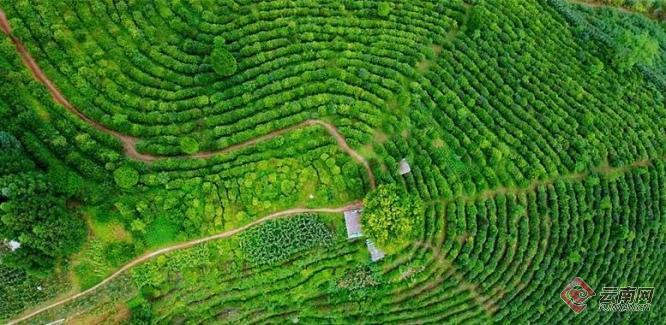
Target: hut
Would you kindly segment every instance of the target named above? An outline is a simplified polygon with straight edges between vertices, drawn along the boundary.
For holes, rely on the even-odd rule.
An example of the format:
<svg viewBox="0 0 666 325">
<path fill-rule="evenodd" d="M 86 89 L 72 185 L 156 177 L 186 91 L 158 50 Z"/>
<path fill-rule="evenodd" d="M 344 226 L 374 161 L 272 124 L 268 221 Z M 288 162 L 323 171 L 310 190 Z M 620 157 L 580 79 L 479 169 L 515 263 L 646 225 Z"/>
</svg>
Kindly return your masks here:
<svg viewBox="0 0 666 325">
<path fill-rule="evenodd" d="M 366 243 L 367 247 L 369 254 L 370 252 L 371 261 L 374 262 L 378 261 L 385 257 L 385 253 L 375 246 L 374 242 L 367 238 Z"/>
<path fill-rule="evenodd" d="M 399 171 L 400 175 L 404 175 L 409 173 L 411 172 L 411 168 L 408 162 L 404 157 L 399 163 Z"/>
<path fill-rule="evenodd" d="M 361 210 L 359 209 L 350 210 L 344 211 L 344 215 L 347 233 L 348 235 L 348 239 L 352 239 L 357 238 L 363 236 L 360 220 L 361 214 Z"/>
</svg>

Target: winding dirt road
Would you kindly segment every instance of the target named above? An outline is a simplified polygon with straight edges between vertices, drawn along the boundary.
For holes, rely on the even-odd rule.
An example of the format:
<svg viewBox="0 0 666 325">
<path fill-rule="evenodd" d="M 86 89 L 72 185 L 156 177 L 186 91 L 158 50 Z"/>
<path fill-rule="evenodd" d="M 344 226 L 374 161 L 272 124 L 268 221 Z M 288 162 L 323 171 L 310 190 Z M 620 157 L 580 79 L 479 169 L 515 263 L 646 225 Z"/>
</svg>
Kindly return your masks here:
<svg viewBox="0 0 666 325">
<path fill-rule="evenodd" d="M 362 208 L 362 201 L 356 201 L 345 206 L 336 208 L 294 208 L 274 213 L 235 229 L 198 239 L 166 247 L 140 256 L 126 264 L 111 275 L 96 285 L 86 290 L 67 297 L 62 298 L 46 306 L 40 308 L 7 323 L 14 324 L 27 320 L 36 315 L 89 294 L 100 288 L 128 270 L 154 257 L 214 240 L 232 236 L 252 227 L 270 220 L 303 213 L 338 213 L 351 209 Z M 24 64 L 32 73 L 35 78 L 45 86 L 56 102 L 99 131 L 115 137 L 122 143 L 127 156 L 133 159 L 148 163 L 161 159 L 172 158 L 140 153 L 136 149 L 137 138 L 110 129 L 85 115 L 68 101 L 44 73 L 19 39 L 14 36 L 4 12 L 0 9 L 0 28 L 12 41 Z M 342 150 L 363 166 L 366 171 L 372 189 L 376 189 L 376 178 L 367 160 L 349 146 L 344 137 L 333 124 L 321 120 L 311 119 L 292 126 L 273 131 L 265 135 L 215 151 L 209 151 L 197 153 L 190 156 L 182 156 L 176 158 L 195 158 L 204 159 L 254 145 L 299 128 L 317 125 L 322 126 L 329 134 L 335 138 L 338 145 Z"/>
<path fill-rule="evenodd" d="M 344 206 L 335 208 L 315 208 L 311 209 L 305 208 L 298 208 L 290 209 L 274 213 L 261 218 L 241 227 L 213 235 L 163 248 L 152 252 L 147 253 L 133 260 L 126 264 L 114 273 L 96 285 L 86 290 L 70 296 L 58 300 L 44 307 L 40 308 L 10 322 L 7 324 L 15 324 L 19 323 L 48 310 L 76 299 L 89 294 L 100 288 L 131 268 L 157 256 L 178 250 L 192 247 L 196 245 L 214 240 L 232 236 L 269 220 L 282 218 L 293 215 L 307 213 L 339 213 L 351 209 L 357 209 L 362 207 L 362 202 L 357 201 Z"/>
<path fill-rule="evenodd" d="M 122 143 L 126 155 L 132 159 L 148 163 L 161 159 L 174 158 L 149 154 L 140 153 L 136 148 L 138 138 L 112 130 L 83 114 L 80 110 L 70 103 L 53 83 L 45 74 L 20 40 L 13 35 L 10 24 L 4 12 L 0 9 L 0 27 L 5 35 L 11 39 L 24 64 L 32 73 L 35 78 L 45 86 L 56 102 L 99 131 L 110 135 L 116 138 Z M 310 119 L 295 125 L 273 131 L 265 135 L 230 146 L 220 150 L 200 152 L 189 156 L 180 156 L 175 158 L 207 158 L 237 150 L 268 140 L 293 130 L 304 127 L 316 125 L 323 126 L 331 136 L 335 138 L 340 148 L 363 166 L 368 174 L 370 185 L 373 190 L 376 186 L 375 177 L 367 160 L 351 148 L 347 143 L 345 138 L 333 124 L 322 120 Z"/>
</svg>

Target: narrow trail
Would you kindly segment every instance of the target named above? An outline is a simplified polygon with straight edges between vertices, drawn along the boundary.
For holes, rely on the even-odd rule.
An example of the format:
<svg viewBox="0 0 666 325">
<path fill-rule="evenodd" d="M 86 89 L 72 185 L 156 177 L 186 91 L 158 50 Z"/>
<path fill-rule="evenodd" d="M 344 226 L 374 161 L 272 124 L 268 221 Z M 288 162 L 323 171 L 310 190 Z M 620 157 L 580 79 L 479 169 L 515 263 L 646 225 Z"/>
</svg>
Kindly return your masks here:
<svg viewBox="0 0 666 325">
<path fill-rule="evenodd" d="M 335 126 L 328 122 L 322 120 L 310 119 L 295 125 L 273 131 L 265 135 L 242 142 L 225 148 L 221 150 L 213 151 L 209 151 L 197 153 L 188 157 L 206 159 L 218 155 L 241 149 L 270 139 L 300 128 L 317 125 L 322 126 L 336 141 L 341 150 L 348 154 L 356 161 L 362 165 L 366 171 L 372 189 L 376 189 L 376 179 L 368 161 L 362 156 L 348 145 L 343 135 L 339 132 Z"/>
<path fill-rule="evenodd" d="M 87 116 L 69 102 L 45 74 L 20 40 L 12 34 L 11 27 L 4 12 L 0 9 L 0 29 L 13 43 L 23 63 L 31 72 L 34 78 L 46 87 L 56 103 L 60 104 L 73 114 L 99 131 L 110 135 L 116 138 L 122 143 L 126 155 L 132 159 L 148 163 L 161 159 L 176 158 L 186 159 L 191 158 L 206 159 L 218 155 L 241 149 L 268 140 L 299 128 L 318 125 L 323 127 L 336 141 L 338 146 L 346 153 L 363 166 L 367 173 L 371 189 L 376 189 L 376 178 L 367 160 L 348 145 L 345 138 L 332 123 L 321 120 L 311 119 L 292 126 L 273 131 L 265 135 L 236 144 L 220 150 L 200 152 L 189 156 L 168 157 L 139 153 L 136 148 L 138 138 L 114 131 Z M 355 201 L 345 206 L 336 208 L 296 208 L 285 210 L 271 214 L 238 228 L 198 239 L 166 247 L 140 256 L 129 262 L 112 274 L 96 285 L 88 289 L 70 296 L 62 298 L 50 304 L 9 322 L 8 324 L 17 324 L 41 313 L 91 293 L 108 283 L 133 267 L 155 257 L 210 241 L 232 236 L 269 220 L 305 213 L 338 213 L 351 209 L 362 208 L 362 201 Z"/>
<path fill-rule="evenodd" d="M 48 310 L 76 299 L 89 294 L 95 291 L 128 270 L 152 258 L 178 250 L 189 248 L 199 244 L 215 240 L 232 236 L 269 220 L 278 219 L 297 214 L 308 213 L 340 213 L 346 210 L 361 208 L 363 202 L 357 201 L 341 207 L 333 208 L 296 208 L 285 210 L 271 214 L 238 228 L 198 239 L 170 246 L 151 252 L 145 254 L 129 262 L 112 274 L 96 285 L 86 290 L 70 296 L 62 298 L 50 304 L 9 322 L 8 324 L 16 324 L 26 320 Z"/>
<path fill-rule="evenodd" d="M 56 103 L 60 104 L 72 113 L 99 131 L 110 135 L 118 139 L 122 144 L 126 155 L 132 159 L 148 163 L 161 159 L 176 158 L 186 159 L 191 158 L 206 159 L 218 155 L 241 149 L 273 138 L 296 129 L 316 125 L 324 127 L 329 134 L 334 137 L 340 148 L 363 166 L 368 174 L 370 185 L 373 190 L 376 186 L 376 179 L 367 160 L 348 145 L 345 138 L 332 123 L 321 120 L 311 119 L 292 126 L 273 131 L 265 135 L 218 150 L 201 152 L 188 156 L 171 157 L 140 153 L 136 148 L 138 138 L 115 131 L 90 118 L 69 102 L 49 78 L 45 74 L 20 40 L 12 34 L 11 27 L 4 12 L 0 8 L 0 27 L 5 35 L 11 39 L 24 64 L 32 73 L 35 78 L 46 87 Z"/>
<path fill-rule="evenodd" d="M 470 202 L 482 199 L 490 199 L 500 195 L 525 193 L 535 191 L 538 187 L 551 185 L 558 181 L 580 181 L 594 173 L 604 174 L 625 173 L 633 169 L 644 167 L 648 167 L 652 165 L 654 161 L 665 161 L 666 157 L 658 157 L 654 158 L 637 160 L 625 166 L 613 167 L 605 165 L 596 167 L 584 172 L 574 172 L 567 174 L 560 175 L 547 179 L 537 179 L 532 181 L 525 187 L 511 187 L 503 186 L 486 190 L 476 193 L 468 195 L 461 195 L 450 198 L 438 198 L 427 201 L 427 204 L 444 204 L 461 200 Z"/>
</svg>

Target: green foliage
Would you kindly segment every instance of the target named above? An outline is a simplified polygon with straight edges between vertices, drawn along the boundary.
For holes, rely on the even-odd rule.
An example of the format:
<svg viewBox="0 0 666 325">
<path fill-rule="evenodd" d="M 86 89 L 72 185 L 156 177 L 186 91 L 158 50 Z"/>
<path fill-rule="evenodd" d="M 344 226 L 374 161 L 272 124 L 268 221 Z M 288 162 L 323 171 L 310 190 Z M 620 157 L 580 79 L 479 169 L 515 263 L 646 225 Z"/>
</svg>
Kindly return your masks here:
<svg viewBox="0 0 666 325">
<path fill-rule="evenodd" d="M 168 217 L 162 215 L 157 218 L 146 228 L 146 232 L 145 236 L 146 244 L 150 247 L 154 247 L 161 246 L 168 243 L 172 242 L 176 240 L 179 229 L 178 225 L 173 223 Z"/>
<path fill-rule="evenodd" d="M 618 7 L 622 7 L 642 14 L 646 14 L 657 19 L 666 19 L 666 0 L 585 0 L 583 1 L 594 3 L 600 3 L 606 5 Z"/>
<path fill-rule="evenodd" d="M 336 284 L 337 288 L 347 292 L 350 298 L 355 299 L 362 299 L 366 297 L 370 289 L 377 286 L 381 283 L 379 272 L 374 265 L 360 265 L 346 272 L 342 278 L 338 280 Z"/>
<path fill-rule="evenodd" d="M 115 181 L 118 186 L 124 189 L 129 189 L 133 188 L 138 184 L 139 180 L 139 172 L 132 168 L 127 166 L 124 166 L 119 168 L 114 171 L 113 176 Z"/>
<path fill-rule="evenodd" d="M 180 147 L 182 152 L 186 154 L 193 154 L 198 152 L 199 150 L 199 143 L 194 139 L 190 137 L 185 137 L 180 140 Z"/>
<path fill-rule="evenodd" d="M 0 264 L 0 321 L 4 322 L 9 320 L 10 316 L 14 315 L 26 308 L 36 305 L 59 294 L 63 290 L 64 282 L 60 274 L 53 273 L 46 277 L 33 275 L 23 270 L 10 267 L 6 265 Z"/>
<path fill-rule="evenodd" d="M 395 184 L 389 185 L 380 185 L 376 190 L 369 193 L 364 200 L 364 205 L 362 221 L 363 231 L 367 236 L 371 238 L 381 247 L 395 247 L 410 240 L 416 231 L 416 227 L 421 224 L 424 209 L 422 201 L 416 195 L 411 195 L 403 190 Z"/>
<path fill-rule="evenodd" d="M 644 33 L 639 35 L 635 35 L 629 31 L 625 31 L 619 38 L 617 42 L 617 47 L 615 51 L 615 56 L 613 59 L 616 65 L 622 70 L 628 70 L 634 67 L 636 64 L 653 65 L 656 58 L 660 50 L 659 43 L 648 34 Z"/>
<path fill-rule="evenodd" d="M 473 6 L 470 10 L 469 17 L 466 26 L 468 32 L 472 32 L 472 34 L 480 29 L 486 21 L 488 13 L 486 8 L 482 6 Z"/>
<path fill-rule="evenodd" d="M 326 224 L 313 215 L 300 215 L 283 219 L 268 221 L 261 225 L 250 229 L 242 234 L 239 239 L 239 245 L 246 259 L 255 265 L 277 263 L 285 260 L 295 253 L 317 247 L 325 247 L 331 245 L 333 238 L 333 234 Z"/>
<path fill-rule="evenodd" d="M 68 210 L 65 204 L 68 197 L 62 188 L 57 187 L 51 182 L 46 174 L 34 169 L 34 164 L 28 163 L 29 159 L 22 150 L 19 142 L 12 136 L 6 133 L 0 133 L 0 154 L 3 158 L 0 162 L 0 189 L 0 240 L 16 240 L 21 244 L 20 248 L 13 252 L 4 254 L 0 258 L 3 263 L 34 272 L 37 272 L 52 268 L 56 260 L 74 253 L 81 245 L 86 235 L 86 227 L 82 220 Z M 29 168 L 25 170 L 16 170 L 17 165 Z"/>
<path fill-rule="evenodd" d="M 104 254 L 106 260 L 109 264 L 115 268 L 119 267 L 130 259 L 134 255 L 134 247 L 130 244 L 122 242 L 117 242 L 109 244 L 105 247 Z"/>
<path fill-rule="evenodd" d="M 16 133 L 31 159 L 13 159 L 2 167 L 13 173 L 38 168 L 48 170 L 46 179 L 94 222 L 101 220 L 113 225 L 99 245 L 87 245 L 73 265 L 76 282 L 85 288 L 97 283 L 123 263 L 122 255 L 142 254 L 148 247 L 234 229 L 277 210 L 295 207 L 338 207 L 360 198 L 370 188 L 367 174 L 319 125 L 293 129 L 243 148 L 204 159 L 187 159 L 185 138 L 196 139 L 199 147 L 211 151 L 229 148 L 311 119 L 326 119 L 336 126 L 348 144 L 366 158 L 380 183 L 396 184 L 423 199 L 425 211 L 413 225 L 411 240 L 376 265 L 375 272 L 354 269 L 368 261 L 364 242 L 342 240 L 295 256 L 278 247 L 257 255 L 276 264 L 251 262 L 236 237 L 161 256 L 130 270 L 143 296 L 129 304 L 134 316 L 127 322 L 248 323 L 299 321 L 303 323 L 490 323 L 563 322 L 573 316 L 557 296 L 541 298 L 580 275 L 595 288 L 619 279 L 631 285 L 659 283 L 662 272 L 664 167 L 660 162 L 666 151 L 662 135 L 666 125 L 663 91 L 654 90 L 655 81 L 664 76 L 664 50 L 653 60 L 634 50 L 653 45 L 630 39 L 619 64 L 638 62 L 623 74 L 614 67 L 616 43 L 626 31 L 664 43 L 664 30 L 658 23 L 608 10 L 580 9 L 561 1 L 426 1 L 377 2 L 208 1 L 95 1 L 77 7 L 47 0 L 34 7 L 23 1 L 0 0 L 18 40 L 22 40 L 50 79 L 87 120 L 54 103 L 50 95 L 25 69 L 9 37 L 0 42 L 0 127 Z M 91 120 L 137 140 L 139 152 L 174 157 L 131 165 L 141 172 L 141 191 L 119 191 L 111 186 L 114 171 L 125 163 L 125 149 L 115 136 L 93 126 Z M 60 306 L 45 315 L 108 314 L 120 276 L 97 291 L 105 299 L 84 298 Z M 652 312 L 622 315 L 626 323 L 663 323 L 663 309 L 653 308 Z M 612 323 L 618 315 L 586 312 L 575 317 L 585 323 Z M 398 157 L 409 157 L 413 172 L 397 176 Z M 221 55 L 215 49 L 215 35 L 224 35 L 226 48 Z M 344 237 L 344 222 L 337 216 L 338 237 Z M 16 286 L 28 297 L 33 285 Z M 586 174 L 599 174 L 595 181 L 580 179 Z M 388 281 L 373 284 L 377 273 Z M 24 299 L 27 308 L 39 300 Z M 34 323 L 53 322 L 45 316 Z M 340 283 L 353 290 L 337 290 Z"/>
<path fill-rule="evenodd" d="M 214 40 L 213 47 L 210 58 L 212 66 L 216 73 L 220 75 L 225 77 L 233 75 L 237 70 L 237 63 L 235 58 L 229 51 L 226 46 L 224 38 L 220 37 L 216 37 Z"/>
<path fill-rule="evenodd" d="M 34 163 L 24 154 L 22 145 L 15 137 L 8 133 L 0 130 L 0 154 L 0 175 L 6 175 L 16 173 L 27 170 L 35 169 Z"/>
<path fill-rule="evenodd" d="M 380 2 L 378 3 L 377 14 L 381 17 L 387 17 L 390 13 L 392 9 L 390 3 L 386 2 Z"/>
</svg>

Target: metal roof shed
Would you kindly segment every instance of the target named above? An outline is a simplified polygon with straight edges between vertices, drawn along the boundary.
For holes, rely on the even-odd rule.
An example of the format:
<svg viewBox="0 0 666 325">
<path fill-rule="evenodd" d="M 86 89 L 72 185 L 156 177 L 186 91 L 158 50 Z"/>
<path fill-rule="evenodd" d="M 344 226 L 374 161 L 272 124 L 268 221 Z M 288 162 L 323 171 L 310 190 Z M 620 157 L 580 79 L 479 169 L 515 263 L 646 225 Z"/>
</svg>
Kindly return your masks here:
<svg viewBox="0 0 666 325">
<path fill-rule="evenodd" d="M 411 172 L 411 168 L 408 162 L 404 157 L 399 163 L 399 171 L 400 175 L 404 175 Z"/>
<path fill-rule="evenodd" d="M 344 215 L 347 233 L 349 239 L 357 238 L 363 236 L 360 219 L 361 215 L 361 210 L 359 209 L 344 211 Z"/>
<path fill-rule="evenodd" d="M 366 240 L 367 249 L 370 254 L 372 262 L 375 262 L 385 257 L 385 253 L 378 248 L 376 246 L 373 241 L 372 242 L 370 239 Z"/>
</svg>

